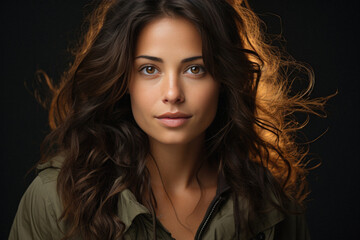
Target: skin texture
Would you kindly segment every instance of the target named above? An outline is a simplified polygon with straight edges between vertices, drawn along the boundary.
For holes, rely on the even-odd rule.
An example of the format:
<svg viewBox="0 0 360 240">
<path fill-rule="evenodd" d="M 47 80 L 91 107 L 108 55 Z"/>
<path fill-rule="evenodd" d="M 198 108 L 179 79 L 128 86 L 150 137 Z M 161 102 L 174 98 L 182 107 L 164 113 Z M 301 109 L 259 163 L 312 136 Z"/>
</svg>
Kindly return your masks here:
<svg viewBox="0 0 360 240">
<path fill-rule="evenodd" d="M 205 69 L 202 57 L 202 43 L 200 34 L 190 21 L 180 18 L 164 17 L 155 20 L 146 25 L 140 33 L 136 47 L 134 67 L 129 86 L 129 91 L 133 116 L 138 125 L 149 137 L 150 149 L 154 159 L 149 157 L 147 165 L 150 173 L 152 186 L 159 207 L 156 211 L 157 217 L 176 239 L 193 239 L 208 206 L 215 195 L 217 183 L 216 167 L 210 166 L 203 157 L 203 148 L 205 131 L 214 119 L 216 114 L 219 92 L 219 85 Z M 181 112 L 191 116 L 181 126 L 171 127 L 164 125 L 157 117 L 168 112 Z M 196 179 L 197 172 L 202 186 L 202 191 Z"/>
</svg>

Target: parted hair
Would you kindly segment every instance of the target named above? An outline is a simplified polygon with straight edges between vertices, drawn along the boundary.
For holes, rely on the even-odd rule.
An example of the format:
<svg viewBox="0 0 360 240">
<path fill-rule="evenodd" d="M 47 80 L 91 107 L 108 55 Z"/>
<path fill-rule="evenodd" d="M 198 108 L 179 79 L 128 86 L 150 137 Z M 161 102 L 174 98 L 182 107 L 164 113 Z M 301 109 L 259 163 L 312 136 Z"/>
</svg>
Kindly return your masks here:
<svg viewBox="0 0 360 240">
<path fill-rule="evenodd" d="M 308 193 L 306 177 L 308 171 L 306 164 L 307 147 L 296 142 L 297 132 L 305 126 L 307 122 L 298 122 L 294 116 L 296 112 L 321 114 L 326 98 L 312 100 L 309 96 L 314 82 L 312 70 L 296 62 L 275 47 L 271 46 L 262 29 L 260 20 L 249 7 L 247 2 L 236 0 L 105 0 L 98 3 L 87 19 L 87 29 L 75 51 L 74 60 L 57 85 L 48 79 L 49 86 L 53 95 L 49 109 L 49 122 L 51 131 L 42 144 L 43 154 L 40 163 L 46 162 L 51 156 L 61 151 L 67 154 L 58 177 L 57 187 L 64 209 L 61 219 L 70 226 L 63 239 L 68 239 L 75 234 L 87 239 L 121 239 L 125 227 L 117 215 L 118 193 L 129 188 L 138 200 L 154 213 L 154 202 L 146 159 L 150 152 L 148 137 L 136 123 L 133 117 L 127 90 L 134 59 L 134 51 L 139 33 L 145 25 L 155 19 L 163 17 L 178 17 L 187 19 L 195 26 L 201 35 L 205 68 L 221 86 L 217 113 L 213 122 L 206 131 L 205 145 L 208 159 L 215 161 L 231 188 L 234 201 L 234 213 L 237 232 L 243 226 L 247 226 L 258 210 L 262 201 L 267 199 L 278 209 L 286 213 L 289 201 L 301 206 Z M 293 78 L 287 73 L 295 71 L 304 72 L 309 86 L 302 91 L 295 91 L 292 87 Z M 248 211 L 240 211 L 239 196 L 246 200 Z"/>
</svg>

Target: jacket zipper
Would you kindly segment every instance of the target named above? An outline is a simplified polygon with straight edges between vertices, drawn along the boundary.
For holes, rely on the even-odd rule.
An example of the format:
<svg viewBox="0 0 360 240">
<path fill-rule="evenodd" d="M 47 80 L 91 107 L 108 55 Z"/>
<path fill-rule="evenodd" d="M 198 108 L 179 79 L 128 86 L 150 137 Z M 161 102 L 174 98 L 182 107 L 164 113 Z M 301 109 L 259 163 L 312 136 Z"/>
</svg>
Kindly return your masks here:
<svg viewBox="0 0 360 240">
<path fill-rule="evenodd" d="M 198 231 L 195 237 L 195 240 L 200 240 L 202 234 L 206 226 L 215 210 L 219 203 L 220 203 L 222 199 L 221 195 L 214 203 L 210 211 L 207 215 L 205 219 L 200 226 Z"/>
</svg>

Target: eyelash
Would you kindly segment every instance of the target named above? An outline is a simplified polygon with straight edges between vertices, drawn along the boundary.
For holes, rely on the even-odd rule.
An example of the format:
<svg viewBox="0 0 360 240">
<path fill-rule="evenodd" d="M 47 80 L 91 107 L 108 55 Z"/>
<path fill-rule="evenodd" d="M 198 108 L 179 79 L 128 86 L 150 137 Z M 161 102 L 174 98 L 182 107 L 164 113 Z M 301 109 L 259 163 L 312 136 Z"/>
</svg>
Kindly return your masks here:
<svg viewBox="0 0 360 240">
<path fill-rule="evenodd" d="M 185 72 L 187 72 L 192 69 L 190 68 L 196 67 L 200 68 L 199 73 L 191 73 L 191 75 L 201 75 L 206 73 L 206 71 L 204 67 L 200 65 L 192 65 L 188 67 Z M 139 71 L 141 73 L 145 75 L 150 76 L 157 74 L 155 73 L 151 73 L 153 74 L 146 73 L 146 69 L 149 67 L 155 68 L 153 69 L 158 72 L 160 71 L 154 66 L 152 65 L 146 65 L 142 67 L 141 67 Z"/>
</svg>

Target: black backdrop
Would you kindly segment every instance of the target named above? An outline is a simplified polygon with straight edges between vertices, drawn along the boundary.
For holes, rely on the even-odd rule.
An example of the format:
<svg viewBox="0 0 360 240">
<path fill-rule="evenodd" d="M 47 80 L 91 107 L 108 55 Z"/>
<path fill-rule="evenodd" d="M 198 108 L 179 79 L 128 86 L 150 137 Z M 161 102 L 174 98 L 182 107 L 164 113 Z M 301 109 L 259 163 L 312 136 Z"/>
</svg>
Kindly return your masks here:
<svg viewBox="0 0 360 240">
<path fill-rule="evenodd" d="M 309 178 L 312 190 L 307 214 L 309 226 L 313 239 L 357 239 L 360 224 L 359 197 L 359 156 L 357 155 L 359 130 L 359 69 L 358 65 L 359 45 L 359 38 L 356 34 L 359 30 L 359 7 L 357 1 L 312 0 L 250 0 L 252 7 L 266 22 L 270 33 L 282 33 L 286 40 L 285 46 L 288 52 L 298 60 L 309 63 L 314 69 L 316 74 L 316 83 L 312 97 L 325 96 L 334 93 L 338 88 L 339 94 L 328 103 L 328 119 L 311 118 L 311 122 L 305 131 L 309 139 L 314 139 L 328 129 L 325 135 L 312 144 L 311 151 L 314 157 L 319 157 L 323 163 L 321 167 L 311 172 Z M 43 69 L 56 80 L 71 59 L 67 51 L 69 45 L 79 36 L 82 18 L 89 9 L 86 5 L 89 1 L 81 0 L 76 1 L 44 0 L 25 1 L 13 0 L 2 4 L 1 9 L 1 125 L 1 196 L 0 239 L 6 239 L 21 196 L 33 178 L 33 173 L 25 177 L 26 172 L 39 160 L 39 144 L 49 130 L 47 123 L 47 114 L 25 87 L 25 82 L 31 87 L 36 69 Z"/>
</svg>

